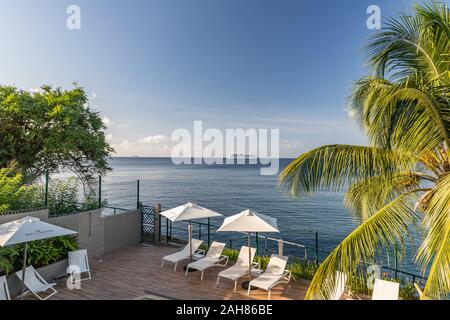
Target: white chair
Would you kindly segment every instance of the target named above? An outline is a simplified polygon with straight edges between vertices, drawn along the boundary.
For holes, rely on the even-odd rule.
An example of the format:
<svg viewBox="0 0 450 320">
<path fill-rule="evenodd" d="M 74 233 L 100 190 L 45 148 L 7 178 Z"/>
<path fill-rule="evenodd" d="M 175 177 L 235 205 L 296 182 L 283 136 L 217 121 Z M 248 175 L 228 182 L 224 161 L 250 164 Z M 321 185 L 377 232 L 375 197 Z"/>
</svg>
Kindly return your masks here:
<svg viewBox="0 0 450 320">
<path fill-rule="evenodd" d="M 372 300 L 398 300 L 399 294 L 399 283 L 383 280 L 379 279 L 375 279 L 375 281 L 372 296 Z"/>
<path fill-rule="evenodd" d="M 35 270 L 33 266 L 30 266 L 25 269 L 25 278 L 24 285 L 29 289 L 23 294 L 26 294 L 30 292 L 41 300 L 46 300 L 52 296 L 57 293 L 57 290 L 53 288 L 57 283 L 50 283 L 52 284 L 47 283 L 45 279 Z M 52 292 L 44 298 L 39 297 L 39 293 L 44 293 L 50 290 Z M 16 273 L 17 277 L 22 281 L 22 270 L 17 272 Z"/>
<path fill-rule="evenodd" d="M 87 250 L 83 249 L 84 250 L 80 250 L 68 252 L 69 269 L 69 273 L 71 274 L 73 281 L 80 281 L 87 280 L 91 279 L 90 267 L 89 266 Z M 79 279 L 76 279 L 75 274 L 79 274 Z M 82 278 L 82 274 L 87 274 L 87 277 Z"/>
<path fill-rule="evenodd" d="M 238 279 L 246 275 L 248 275 L 249 271 L 249 249 L 250 251 L 250 261 L 253 261 L 256 253 L 256 248 L 250 248 L 250 250 L 248 246 L 242 246 L 239 253 L 236 263 L 228 269 L 224 270 L 219 273 L 217 278 L 216 285 L 218 285 L 220 278 L 225 278 L 234 281 L 234 292 L 237 288 L 237 283 Z M 259 269 L 259 263 L 252 262 L 252 266 Z"/>
<path fill-rule="evenodd" d="M 228 256 L 223 256 L 222 253 L 224 249 L 226 244 L 214 241 L 211 245 L 208 251 L 204 257 L 194 262 L 187 264 L 185 276 L 186 274 L 186 277 L 190 269 L 201 271 L 201 280 L 203 280 L 204 271 L 209 268 L 216 266 L 224 267 L 227 265 L 229 258 Z"/>
<path fill-rule="evenodd" d="M 164 265 L 164 262 L 167 261 L 175 264 L 174 269 L 175 272 L 178 264 L 178 262 L 189 259 L 191 255 L 190 252 L 190 244 L 188 243 L 182 250 L 172 254 L 165 256 L 162 260 L 161 267 L 165 266 Z M 200 245 L 204 242 L 196 239 L 192 239 L 192 251 L 194 254 L 194 258 L 200 256 L 197 254 L 203 250 L 199 250 Z"/>
<path fill-rule="evenodd" d="M 288 257 L 284 256 L 279 256 L 274 254 L 271 257 L 265 272 L 256 278 L 249 282 L 248 290 L 247 294 L 250 295 L 251 287 L 256 287 L 268 291 L 268 298 L 270 299 L 271 295 L 271 291 L 273 287 L 279 284 L 284 283 L 289 283 L 291 277 L 291 273 L 288 269 L 287 271 L 286 268 Z"/>
<path fill-rule="evenodd" d="M 0 279 L 0 300 L 11 300 L 8 287 L 6 276 L 1 276 Z"/>
</svg>

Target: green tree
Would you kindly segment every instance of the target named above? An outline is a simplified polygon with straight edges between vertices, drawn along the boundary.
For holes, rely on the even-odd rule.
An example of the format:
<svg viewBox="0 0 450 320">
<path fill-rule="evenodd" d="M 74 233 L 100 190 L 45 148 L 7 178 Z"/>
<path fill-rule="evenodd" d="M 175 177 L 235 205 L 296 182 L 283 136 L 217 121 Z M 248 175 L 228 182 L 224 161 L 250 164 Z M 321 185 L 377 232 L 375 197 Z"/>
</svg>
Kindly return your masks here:
<svg viewBox="0 0 450 320">
<path fill-rule="evenodd" d="M 6 168 L 0 168 L 0 214 L 6 211 L 19 210 L 35 206 L 35 208 L 42 207 L 43 205 L 43 195 L 42 191 L 39 187 L 31 185 L 24 185 L 22 175 L 15 170 L 13 166 Z"/>
<path fill-rule="evenodd" d="M 289 190 L 292 195 L 299 196 L 323 189 L 346 191 L 345 204 L 361 218 L 361 224 L 343 240 L 321 264 L 313 279 L 306 296 L 307 299 L 328 297 L 335 282 L 335 270 L 354 273 L 362 262 L 372 260 L 381 249 L 398 245 L 402 251 L 413 226 L 418 225 L 423 232 L 424 239 L 415 258 L 425 274 L 428 269 L 428 279 L 423 292 L 428 297 L 445 298 L 450 292 L 450 115 L 449 93 L 450 79 L 450 12 L 447 6 L 430 1 L 430 3 L 416 6 L 412 14 L 405 12 L 396 19 L 390 19 L 384 28 L 371 39 L 367 49 L 370 65 L 373 69 L 373 76 L 363 78 L 356 83 L 350 102 L 349 112 L 361 125 L 369 137 L 370 146 L 330 145 L 321 147 L 303 154 L 289 165 L 280 176 L 280 184 Z"/>
<path fill-rule="evenodd" d="M 98 113 L 91 109 L 86 93 L 83 88 L 76 86 L 71 90 L 54 89 L 48 86 L 43 86 L 39 92 L 32 93 L 9 86 L 0 86 L 0 167 L 7 167 L 13 160 L 26 181 L 30 182 L 43 174 L 47 169 L 51 174 L 63 169 L 70 170 L 77 174 L 84 182 L 89 180 L 95 175 L 102 174 L 110 169 L 108 162 L 108 157 L 113 150 L 106 141 L 104 132 L 105 127 Z"/>
</svg>

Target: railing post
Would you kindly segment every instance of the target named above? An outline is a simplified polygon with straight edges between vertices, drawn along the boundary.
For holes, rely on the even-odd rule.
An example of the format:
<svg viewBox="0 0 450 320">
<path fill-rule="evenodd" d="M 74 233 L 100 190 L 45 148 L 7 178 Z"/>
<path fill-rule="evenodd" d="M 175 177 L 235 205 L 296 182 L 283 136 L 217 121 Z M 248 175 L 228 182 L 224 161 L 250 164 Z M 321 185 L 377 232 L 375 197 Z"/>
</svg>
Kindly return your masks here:
<svg viewBox="0 0 450 320">
<path fill-rule="evenodd" d="M 264 253 L 267 257 L 268 253 L 268 238 L 269 237 L 265 236 L 264 249 Z"/>
<path fill-rule="evenodd" d="M 210 218 L 208 218 L 208 227 L 207 234 L 208 248 L 209 248 L 211 244 L 210 241 L 211 243 L 211 239 L 210 226 L 211 228 Z"/>
<path fill-rule="evenodd" d="M 397 244 L 395 244 L 394 249 L 394 264 L 395 272 L 394 270 L 395 277 L 397 280 L 398 272 L 398 259 L 397 254 L 398 256 L 397 249 Z"/>
<path fill-rule="evenodd" d="M 137 180 L 137 208 L 139 208 L 140 198 L 140 180 Z"/>
<path fill-rule="evenodd" d="M 45 186 L 44 203 L 44 207 L 47 208 L 48 206 L 48 195 L 49 179 L 49 172 L 47 169 L 45 172 Z"/>
<path fill-rule="evenodd" d="M 315 236 L 315 243 L 316 259 L 316 264 L 319 264 L 319 244 L 318 235 L 318 231 L 316 231 Z"/>
<path fill-rule="evenodd" d="M 98 199 L 98 208 L 101 209 L 102 207 L 102 178 L 100 174 L 99 178 L 99 182 Z"/>
<path fill-rule="evenodd" d="M 256 255 L 259 256 L 259 236 L 257 232 L 255 233 L 256 239 Z"/>
<path fill-rule="evenodd" d="M 278 254 L 280 257 L 283 256 L 284 252 L 284 241 L 282 239 L 278 239 Z"/>
<path fill-rule="evenodd" d="M 169 239 L 169 220 L 170 219 L 166 218 L 166 243 L 168 243 Z"/>
<path fill-rule="evenodd" d="M 161 242 L 161 214 L 160 216 L 161 208 L 161 204 L 156 204 L 155 207 L 155 218 L 158 226 L 157 231 L 158 229 L 158 234 L 156 238 L 158 239 L 158 242 Z"/>
<path fill-rule="evenodd" d="M 199 232 L 198 236 L 199 234 L 199 239 L 200 241 L 202 236 L 201 229 L 202 225 L 200 222 L 198 225 L 199 229 L 198 234 Z"/>
<path fill-rule="evenodd" d="M 233 245 L 232 240 L 231 238 L 229 241 L 229 246 L 231 250 L 232 248 L 232 243 Z"/>
</svg>

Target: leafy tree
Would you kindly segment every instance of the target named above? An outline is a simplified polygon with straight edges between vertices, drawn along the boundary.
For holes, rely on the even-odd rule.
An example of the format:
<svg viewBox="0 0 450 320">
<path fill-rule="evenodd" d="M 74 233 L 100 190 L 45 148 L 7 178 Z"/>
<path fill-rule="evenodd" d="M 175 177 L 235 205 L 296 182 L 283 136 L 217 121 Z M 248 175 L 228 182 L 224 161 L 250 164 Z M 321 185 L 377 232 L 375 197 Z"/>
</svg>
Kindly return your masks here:
<svg viewBox="0 0 450 320">
<path fill-rule="evenodd" d="M 0 213 L 6 211 L 19 210 L 32 207 L 38 208 L 43 206 L 43 195 L 42 191 L 39 187 L 31 185 L 32 186 L 24 185 L 22 175 L 16 172 L 12 166 L 7 168 L 0 168 Z"/>
<path fill-rule="evenodd" d="M 83 88 L 76 86 L 71 90 L 54 89 L 49 86 L 43 86 L 40 91 L 32 93 L 9 86 L 0 86 L 0 167 L 7 167 L 13 160 L 27 182 L 32 181 L 48 170 L 51 174 L 63 169 L 73 171 L 85 182 L 90 180 L 94 175 L 102 174 L 109 170 L 108 157 L 113 150 L 106 141 L 104 132 L 105 127 L 98 113 L 91 109 L 86 93 Z"/>
<path fill-rule="evenodd" d="M 322 189 L 346 190 L 345 204 L 362 219 L 362 224 L 347 236 L 321 264 L 310 285 L 306 298 L 328 297 L 335 283 L 335 270 L 353 274 L 362 262 L 373 259 L 380 249 L 399 244 L 402 251 L 414 224 L 419 224 L 425 236 L 415 258 L 425 274 L 428 270 L 428 279 L 423 292 L 428 297 L 445 298 L 450 294 L 450 97 L 450 11 L 446 5 L 432 2 L 414 7 L 414 14 L 402 13 L 398 19 L 390 19 L 383 30 L 372 38 L 367 48 L 369 63 L 374 71 L 373 75 L 357 81 L 350 103 L 349 113 L 356 118 L 369 137 L 370 146 L 331 145 L 324 146 L 301 155 L 284 170 L 280 177 L 280 183 L 296 197 Z"/>
</svg>

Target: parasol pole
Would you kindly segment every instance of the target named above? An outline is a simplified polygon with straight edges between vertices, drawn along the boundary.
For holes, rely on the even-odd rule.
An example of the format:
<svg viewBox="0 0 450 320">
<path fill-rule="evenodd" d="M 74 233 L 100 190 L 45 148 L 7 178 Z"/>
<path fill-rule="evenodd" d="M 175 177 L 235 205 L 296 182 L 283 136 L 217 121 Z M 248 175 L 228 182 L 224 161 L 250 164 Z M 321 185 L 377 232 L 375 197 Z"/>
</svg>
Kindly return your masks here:
<svg viewBox="0 0 450 320">
<path fill-rule="evenodd" d="M 248 250 L 249 266 L 249 278 L 251 281 L 251 263 L 252 265 L 251 258 L 251 242 L 250 231 L 248 234 Z"/>
<path fill-rule="evenodd" d="M 193 221 L 189 220 L 189 236 L 188 240 L 189 242 L 190 258 L 191 262 L 193 260 L 192 243 L 192 222 Z"/>
<path fill-rule="evenodd" d="M 27 256 L 27 252 L 28 246 L 26 241 L 25 243 L 24 257 L 23 262 L 22 276 L 21 289 L 21 298 L 23 301 L 24 293 L 24 285 L 25 277 Z"/>
</svg>

